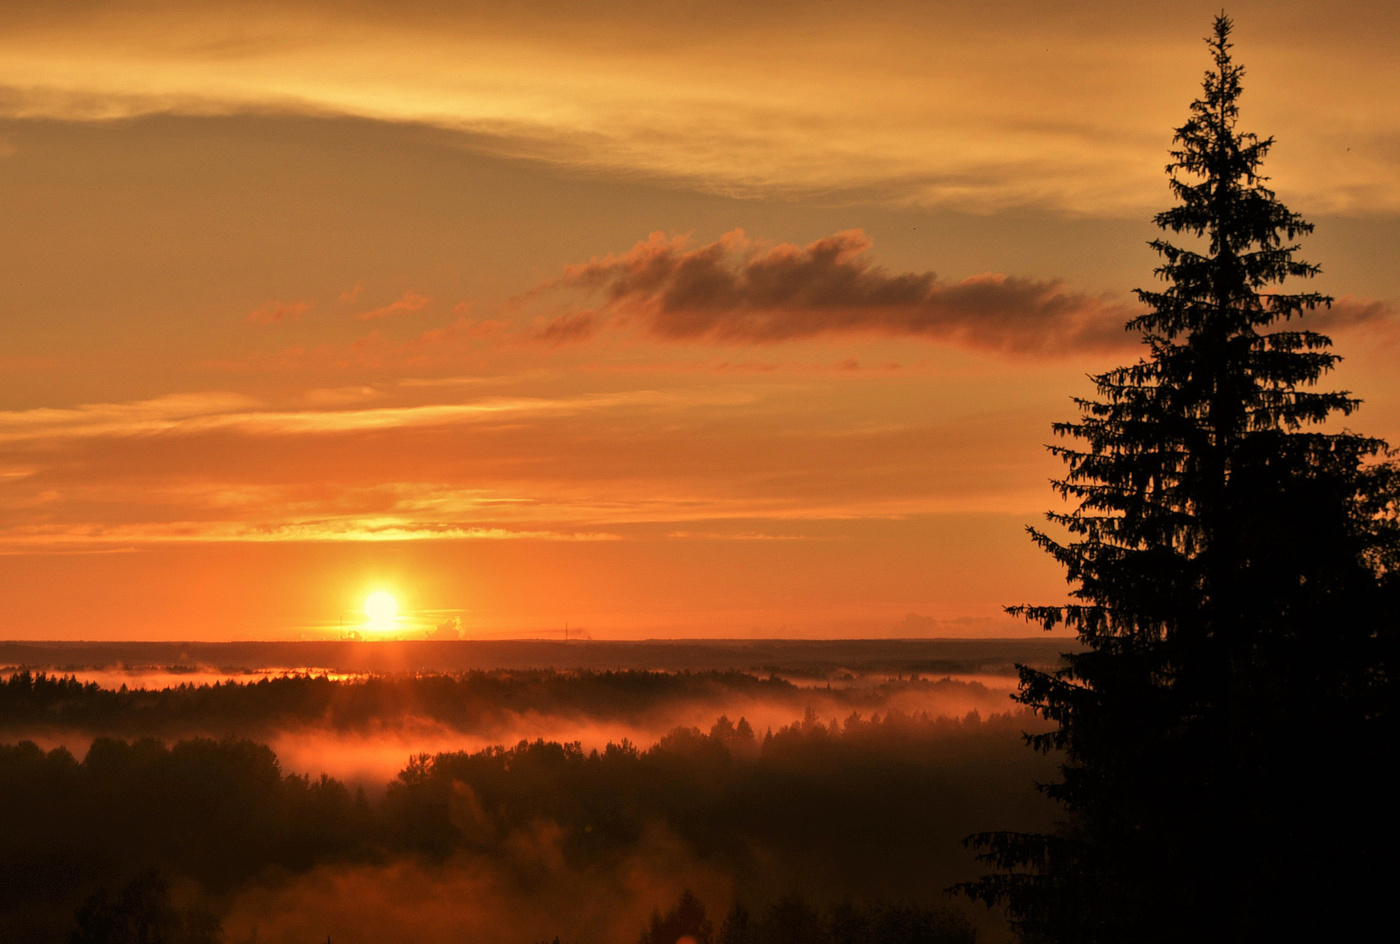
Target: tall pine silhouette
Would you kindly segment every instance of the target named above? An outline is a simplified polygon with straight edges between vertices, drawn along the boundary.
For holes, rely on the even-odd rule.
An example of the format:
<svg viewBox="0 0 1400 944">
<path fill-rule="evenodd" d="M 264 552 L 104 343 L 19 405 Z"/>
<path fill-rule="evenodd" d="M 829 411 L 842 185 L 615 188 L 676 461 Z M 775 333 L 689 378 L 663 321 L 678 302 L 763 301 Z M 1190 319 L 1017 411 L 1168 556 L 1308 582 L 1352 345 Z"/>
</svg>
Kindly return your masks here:
<svg viewBox="0 0 1400 944">
<path fill-rule="evenodd" d="M 1085 647 L 1054 674 L 1022 669 L 1020 698 L 1055 726 L 1028 739 L 1037 749 L 1064 751 L 1061 778 L 1042 787 L 1066 814 L 1054 835 L 987 833 L 969 840 L 998 872 L 960 888 L 985 902 L 1003 904 L 1023 939 L 1038 941 L 1259 940 L 1310 927 L 1331 937 L 1356 915 L 1379 908 L 1378 831 L 1391 815 L 1380 789 L 1381 762 L 1393 739 L 1397 561 L 1396 476 L 1384 442 L 1336 428 L 1359 403 L 1347 394 L 1314 388 L 1338 360 L 1327 338 L 1299 325 L 1333 299 L 1295 288 L 1320 271 L 1298 257 L 1297 239 L 1313 227 L 1278 201 L 1260 170 L 1273 142 L 1236 129 L 1243 71 L 1231 58 L 1231 21 L 1221 14 L 1208 41 L 1213 63 L 1187 122 L 1177 130 L 1168 170 L 1177 205 L 1157 216 L 1160 290 L 1137 292 L 1146 312 L 1130 323 L 1148 350 L 1139 362 L 1095 376 L 1097 398 L 1077 400 L 1080 416 L 1053 429 L 1073 444 L 1052 446 L 1068 468 L 1055 486 L 1074 510 L 1047 515 L 1054 529 L 1031 530 L 1034 540 L 1064 566 L 1072 586 L 1070 606 L 1012 608 L 1048 628 L 1071 625 Z"/>
</svg>

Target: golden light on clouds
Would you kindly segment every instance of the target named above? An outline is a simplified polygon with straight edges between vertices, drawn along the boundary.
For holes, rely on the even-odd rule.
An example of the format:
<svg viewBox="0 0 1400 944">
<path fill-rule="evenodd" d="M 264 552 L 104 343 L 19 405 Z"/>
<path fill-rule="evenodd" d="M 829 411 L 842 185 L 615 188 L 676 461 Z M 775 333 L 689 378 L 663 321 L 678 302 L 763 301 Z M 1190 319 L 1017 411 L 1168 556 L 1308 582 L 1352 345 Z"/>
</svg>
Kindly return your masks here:
<svg viewBox="0 0 1400 944">
<path fill-rule="evenodd" d="M 1202 38 L 1218 6 L 882 3 L 476 2 L 98 2 L 74 5 L 24 0 L 0 5 L 0 531 L 0 582 L 14 636 L 332 635 L 372 590 L 411 590 L 414 633 L 471 604 L 474 634 L 530 634 L 585 623 L 595 635 L 881 635 L 919 624 L 983 633 L 1034 632 L 1001 618 L 1002 604 L 1059 598 L 1064 581 L 1022 534 L 1055 500 L 1045 481 L 1060 469 L 1043 447 L 1092 372 L 1135 357 L 1132 289 L 1152 285 L 1151 214 L 1167 206 L 1166 150 L 1206 67 Z M 1279 140 L 1267 166 L 1282 199 L 1320 224 L 1303 248 L 1339 305 L 1310 324 L 1334 335 L 1345 360 L 1335 380 L 1367 401 L 1356 427 L 1400 439 L 1400 382 L 1392 367 L 1400 296 L 1399 13 L 1388 4 L 1244 3 L 1231 10 L 1246 78 L 1243 125 Z"/>
<path fill-rule="evenodd" d="M 465 134 L 468 147 L 599 171 L 651 175 L 726 193 L 791 196 L 872 194 L 883 200 L 978 210 L 1030 205 L 1093 214 L 1141 213 L 1161 200 L 1160 165 L 1169 130 L 1198 77 L 1198 36 L 1207 5 L 1180 5 L 1148 15 L 1105 7 L 1073 13 L 1026 2 L 964 5 L 847 4 L 720 4 L 705 16 L 679 4 L 324 4 L 304 1 L 286 4 L 101 4 L 97 14 L 22 3 L 0 32 L 0 114 L 85 120 L 157 114 L 300 113 L 416 123 Z M 1309 206 L 1331 210 L 1400 209 L 1400 182 L 1389 143 L 1400 128 L 1393 94 L 1398 57 L 1369 30 L 1392 20 L 1384 4 L 1327 5 L 1326 20 L 1350 16 L 1355 29 L 1343 35 L 1306 5 L 1242 4 L 1240 37 L 1252 43 L 1251 72 L 1263 79 L 1249 100 L 1257 113 L 1289 144 L 1279 159 Z M 1310 29 L 1318 54 L 1297 56 L 1289 30 Z"/>
</svg>

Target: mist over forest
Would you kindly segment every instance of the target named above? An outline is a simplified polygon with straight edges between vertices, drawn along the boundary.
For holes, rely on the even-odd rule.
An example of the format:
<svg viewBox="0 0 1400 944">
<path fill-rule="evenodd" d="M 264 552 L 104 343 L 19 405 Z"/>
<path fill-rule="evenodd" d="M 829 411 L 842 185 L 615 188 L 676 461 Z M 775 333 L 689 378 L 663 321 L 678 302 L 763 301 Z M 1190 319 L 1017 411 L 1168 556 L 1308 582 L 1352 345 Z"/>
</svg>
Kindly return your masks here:
<svg viewBox="0 0 1400 944">
<path fill-rule="evenodd" d="M 893 653 L 859 642 L 814 654 L 799 645 L 764 649 L 765 668 L 723 645 L 700 646 L 684 656 L 694 668 L 541 668 L 542 643 L 527 668 L 383 673 L 332 664 L 316 674 L 263 664 L 140 663 L 132 657 L 104 664 L 71 649 L 62 665 L 11 664 L 0 683 L 0 916 L 0 939 L 62 941 L 83 921 L 146 888 L 168 889 L 171 914 L 200 915 L 222 927 L 225 941 L 632 941 L 655 920 L 761 942 L 765 930 L 803 921 L 848 935 L 901 932 L 964 941 L 988 915 L 944 893 L 977 869 L 961 839 L 990 820 L 1025 829 L 1044 827 L 1050 811 L 1032 783 L 1053 773 L 1053 761 L 1023 749 L 1022 731 L 1038 723 L 1011 702 L 1007 657 L 1027 657 L 1014 643 L 928 643 Z M 661 644 L 650 654 L 656 665 L 677 654 Z M 530 662 L 529 645 L 516 643 L 519 666 Z"/>
<path fill-rule="evenodd" d="M 0 606 L 0 789 L 0 944 L 1247 944 L 1370 940 L 1391 919 L 1394 738 L 1400 714 L 1400 115 L 1395 0 L 1135 4 L 759 3 L 48 2 L 11 0 L 0 7 Z"/>
</svg>

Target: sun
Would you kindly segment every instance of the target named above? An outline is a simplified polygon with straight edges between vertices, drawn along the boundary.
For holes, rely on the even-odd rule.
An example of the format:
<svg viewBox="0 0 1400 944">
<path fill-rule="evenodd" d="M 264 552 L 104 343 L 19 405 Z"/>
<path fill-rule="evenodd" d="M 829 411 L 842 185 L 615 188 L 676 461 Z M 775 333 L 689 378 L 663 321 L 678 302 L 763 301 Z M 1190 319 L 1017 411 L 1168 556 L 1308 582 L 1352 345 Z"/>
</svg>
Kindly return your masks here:
<svg viewBox="0 0 1400 944">
<path fill-rule="evenodd" d="M 368 595 L 364 603 L 364 610 L 371 628 L 379 630 L 390 630 L 395 628 L 398 612 L 398 602 L 392 594 L 384 590 L 378 590 Z"/>
</svg>

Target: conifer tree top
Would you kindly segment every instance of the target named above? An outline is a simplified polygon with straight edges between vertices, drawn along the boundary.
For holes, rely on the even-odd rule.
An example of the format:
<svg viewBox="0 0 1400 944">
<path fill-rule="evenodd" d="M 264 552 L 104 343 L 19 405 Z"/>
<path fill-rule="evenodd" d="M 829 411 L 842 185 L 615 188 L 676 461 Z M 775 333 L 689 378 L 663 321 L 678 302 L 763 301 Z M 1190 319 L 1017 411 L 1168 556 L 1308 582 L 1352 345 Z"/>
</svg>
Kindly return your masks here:
<svg viewBox="0 0 1400 944">
<path fill-rule="evenodd" d="M 1050 447 L 1069 467 L 1054 486 L 1077 507 L 1048 517 L 1070 534 L 1066 542 L 1032 528 L 1032 537 L 1067 569 L 1076 606 L 1012 608 L 1051 627 L 1064 620 L 1087 634 L 1160 636 L 1181 620 L 1164 585 L 1159 600 L 1142 593 L 1143 583 L 1172 572 L 1180 586 L 1204 593 L 1204 581 L 1221 579 L 1222 567 L 1197 559 L 1232 542 L 1228 517 L 1239 503 L 1231 490 L 1268 466 L 1279 474 L 1302 473 L 1325 452 L 1372 455 L 1384 449 L 1379 440 L 1318 431 L 1316 426 L 1359 405 L 1345 392 L 1312 389 L 1337 361 L 1328 337 L 1286 322 L 1333 302 L 1324 293 L 1290 290 L 1319 273 L 1319 267 L 1298 258 L 1297 239 L 1313 226 L 1278 200 L 1261 166 L 1274 141 L 1238 129 L 1244 70 L 1231 59 L 1231 19 L 1221 14 L 1207 40 L 1212 64 L 1185 123 L 1176 129 L 1166 170 L 1176 205 L 1154 217 L 1167 235 L 1150 242 L 1163 261 L 1154 271 L 1163 287 L 1136 291 L 1145 311 L 1126 326 L 1140 333 L 1148 349 L 1140 361 L 1093 376 L 1098 397 L 1077 399 L 1081 417 L 1054 425 L 1055 434 L 1081 442 Z M 1268 458 L 1288 454 L 1287 464 Z"/>
<path fill-rule="evenodd" d="M 1189 120 L 1176 130 L 1167 170 L 1172 192 L 1180 204 L 1155 216 L 1156 225 L 1175 234 L 1192 236 L 1205 244 L 1194 250 L 1158 238 L 1150 244 L 1165 260 L 1155 273 L 1175 286 L 1167 293 L 1138 291 L 1139 298 L 1153 310 L 1130 324 L 1153 338 L 1170 339 L 1201 328 L 1207 320 L 1228 319 L 1230 329 L 1240 331 L 1332 303 L 1332 298 L 1316 293 L 1260 295 L 1262 289 L 1290 278 L 1311 278 L 1320 272 L 1317 266 L 1295 259 L 1297 237 L 1313 232 L 1311 224 L 1279 202 L 1260 169 L 1275 140 L 1237 130 L 1244 68 L 1234 63 L 1230 54 L 1232 21 L 1223 14 L 1216 17 L 1209 43 L 1214 68 L 1205 72 L 1202 95 L 1191 103 Z"/>
</svg>

